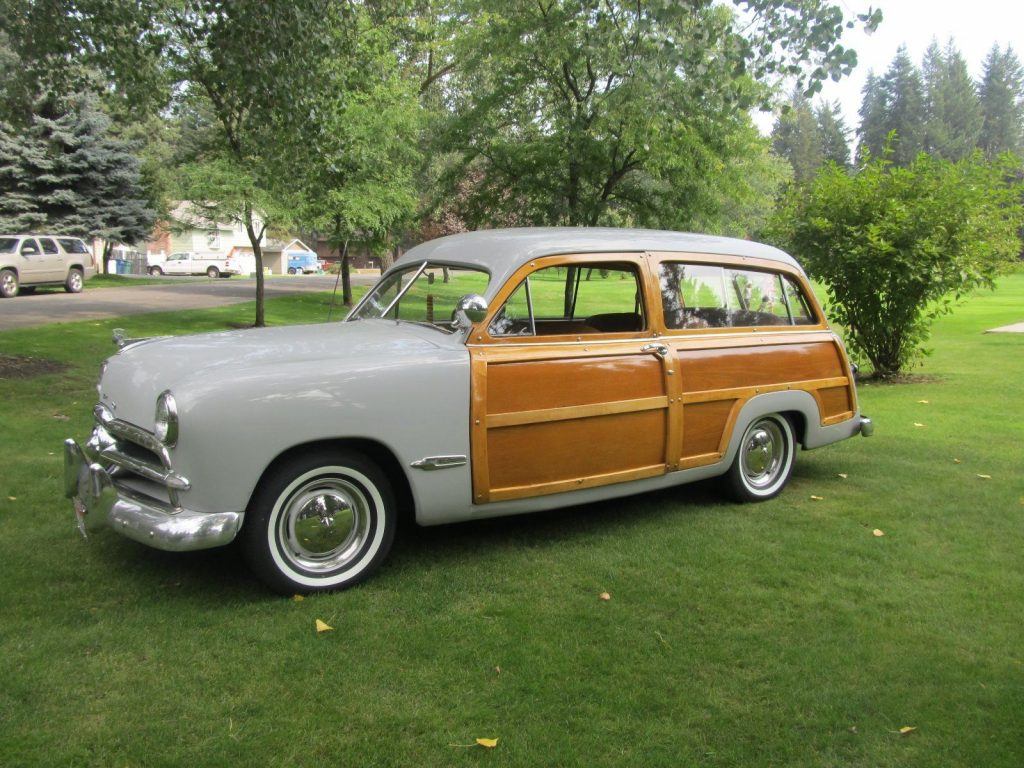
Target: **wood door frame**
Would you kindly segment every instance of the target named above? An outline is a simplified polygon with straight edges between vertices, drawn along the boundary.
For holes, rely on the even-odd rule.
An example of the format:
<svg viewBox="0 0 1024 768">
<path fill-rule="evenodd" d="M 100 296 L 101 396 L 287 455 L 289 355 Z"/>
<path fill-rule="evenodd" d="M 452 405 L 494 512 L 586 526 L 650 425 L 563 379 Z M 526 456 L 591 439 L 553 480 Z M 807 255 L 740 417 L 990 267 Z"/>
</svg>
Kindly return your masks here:
<svg viewBox="0 0 1024 768">
<path fill-rule="evenodd" d="M 646 251 L 585 254 L 568 254 L 548 256 L 532 260 L 515 271 L 495 295 L 488 314 L 469 334 L 467 346 L 471 359 L 471 391 L 470 424 L 473 503 L 478 504 L 580 489 L 656 476 L 678 468 L 676 463 L 682 447 L 681 386 L 673 354 L 662 357 L 643 351 L 641 347 L 660 338 L 660 288 L 656 294 L 651 291 L 651 274 Z M 665 410 L 665 453 L 661 464 L 587 477 L 528 486 L 492 490 L 489 477 L 488 428 L 523 424 L 586 418 L 603 415 L 633 413 L 651 410 Z M 638 287 L 646 328 L 638 332 L 492 337 L 488 330 L 491 320 L 528 275 L 548 267 L 603 263 L 632 264 L 636 269 Z M 633 356 L 647 354 L 660 359 L 665 395 L 593 404 L 541 409 L 487 416 L 487 365 L 513 361 L 574 360 L 614 356 Z"/>
</svg>

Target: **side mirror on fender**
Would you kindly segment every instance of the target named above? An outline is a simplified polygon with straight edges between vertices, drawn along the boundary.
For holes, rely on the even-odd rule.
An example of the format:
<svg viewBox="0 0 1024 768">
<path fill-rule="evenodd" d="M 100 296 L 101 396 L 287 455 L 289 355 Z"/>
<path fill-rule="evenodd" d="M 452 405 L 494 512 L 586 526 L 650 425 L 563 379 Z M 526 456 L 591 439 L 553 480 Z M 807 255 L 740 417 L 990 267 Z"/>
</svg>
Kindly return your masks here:
<svg viewBox="0 0 1024 768">
<path fill-rule="evenodd" d="M 474 324 L 482 321 L 485 317 L 488 309 L 488 305 L 484 297 L 478 294 L 466 294 L 459 299 L 454 310 L 454 318 L 455 326 L 461 330 L 467 330 Z"/>
</svg>

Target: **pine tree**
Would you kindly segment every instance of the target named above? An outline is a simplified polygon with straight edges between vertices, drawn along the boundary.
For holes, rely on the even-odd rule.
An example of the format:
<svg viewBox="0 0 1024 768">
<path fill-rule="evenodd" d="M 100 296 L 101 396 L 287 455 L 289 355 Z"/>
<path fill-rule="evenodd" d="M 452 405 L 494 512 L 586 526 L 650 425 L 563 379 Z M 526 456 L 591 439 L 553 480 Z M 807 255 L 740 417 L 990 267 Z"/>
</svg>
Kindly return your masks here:
<svg viewBox="0 0 1024 768">
<path fill-rule="evenodd" d="M 965 157 L 975 149 L 979 140 L 982 124 L 981 108 L 976 89 L 968 71 L 967 63 L 951 39 L 943 52 L 933 40 L 926 53 L 922 66 L 922 76 L 924 83 L 925 131 L 923 143 L 924 150 L 937 156 L 956 161 Z"/>
<path fill-rule="evenodd" d="M 846 124 L 841 112 L 838 102 L 820 104 L 815 108 L 814 113 L 823 162 L 833 162 L 843 168 L 848 168 L 850 164 L 850 150 L 848 139 L 850 131 Z"/>
<path fill-rule="evenodd" d="M 890 158 L 896 165 L 905 166 L 924 148 L 925 124 L 924 92 L 920 74 L 910 58 L 905 46 L 900 46 L 890 66 L 882 78 L 876 78 L 870 75 L 864 89 L 860 117 L 861 150 L 858 158 L 863 158 L 863 150 L 868 148 L 873 156 L 880 156 L 887 146 L 891 152 Z"/>
<path fill-rule="evenodd" d="M 995 44 L 985 60 L 982 80 L 978 88 L 983 118 L 978 145 L 990 156 L 1006 151 L 1021 152 L 1024 148 L 1024 71 L 1018 58 L 1009 45 L 1003 53 Z"/>
<path fill-rule="evenodd" d="M 857 132 L 860 140 L 857 152 L 857 160 L 859 164 L 863 162 L 865 154 L 869 152 L 871 156 L 877 157 L 881 156 L 884 150 L 887 138 L 887 130 L 885 116 L 886 107 L 884 94 L 881 87 L 881 80 L 873 72 L 869 72 L 862 90 L 862 100 L 858 115 L 860 120 Z"/>
<path fill-rule="evenodd" d="M 797 88 L 792 95 L 787 108 L 780 113 L 773 128 L 771 139 L 773 149 L 779 155 L 787 159 L 793 168 L 795 180 L 800 184 L 812 178 L 823 162 L 823 149 L 814 114 L 808 99 Z"/>
<path fill-rule="evenodd" d="M 138 242 L 148 235 L 156 218 L 141 183 L 140 165 L 130 145 L 111 135 L 109 119 L 98 110 L 92 98 L 81 98 L 59 107 L 51 100 L 39 102 L 27 131 L 16 133 L 8 126 L 0 124 L 0 230 L 12 232 L 45 230 L 52 233 L 104 238 L 109 244 Z"/>
</svg>

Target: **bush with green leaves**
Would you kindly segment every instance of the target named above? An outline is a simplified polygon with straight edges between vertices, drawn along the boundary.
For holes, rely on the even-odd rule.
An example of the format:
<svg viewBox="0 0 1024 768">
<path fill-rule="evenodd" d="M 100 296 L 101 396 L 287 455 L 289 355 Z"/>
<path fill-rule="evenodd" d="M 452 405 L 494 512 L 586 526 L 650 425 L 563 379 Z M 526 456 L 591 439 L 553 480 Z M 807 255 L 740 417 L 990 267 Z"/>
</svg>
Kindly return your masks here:
<svg viewBox="0 0 1024 768">
<path fill-rule="evenodd" d="M 856 357 L 870 361 L 877 377 L 891 377 L 909 369 L 923 353 L 931 322 L 973 289 L 993 286 L 993 279 L 1020 254 L 1021 199 L 1020 160 L 1009 155 L 988 163 L 978 154 L 955 163 L 921 154 L 906 167 L 897 167 L 885 159 L 869 159 L 854 175 L 834 166 L 825 167 L 809 185 L 789 190 L 768 229 L 768 238 L 792 253 L 814 278 L 826 286 L 829 315 L 846 329 L 846 342 Z"/>
</svg>

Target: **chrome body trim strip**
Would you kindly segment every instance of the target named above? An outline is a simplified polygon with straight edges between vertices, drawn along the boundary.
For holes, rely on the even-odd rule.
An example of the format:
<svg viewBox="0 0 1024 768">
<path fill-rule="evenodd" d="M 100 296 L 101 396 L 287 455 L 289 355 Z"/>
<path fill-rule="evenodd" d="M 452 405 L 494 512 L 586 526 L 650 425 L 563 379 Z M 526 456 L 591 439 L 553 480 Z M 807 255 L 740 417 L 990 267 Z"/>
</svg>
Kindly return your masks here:
<svg viewBox="0 0 1024 768">
<path fill-rule="evenodd" d="M 448 456 L 441 456 L 427 457 L 409 463 L 411 467 L 427 471 L 433 471 L 448 468 L 462 466 L 467 463 L 467 457 L 464 455 L 452 455 Z"/>
<path fill-rule="evenodd" d="M 188 479 L 170 470 L 164 470 L 144 461 L 125 454 L 112 447 L 100 451 L 99 456 L 102 460 L 123 468 L 148 480 L 161 484 L 170 490 L 185 491 L 189 490 L 191 485 Z"/>
</svg>

